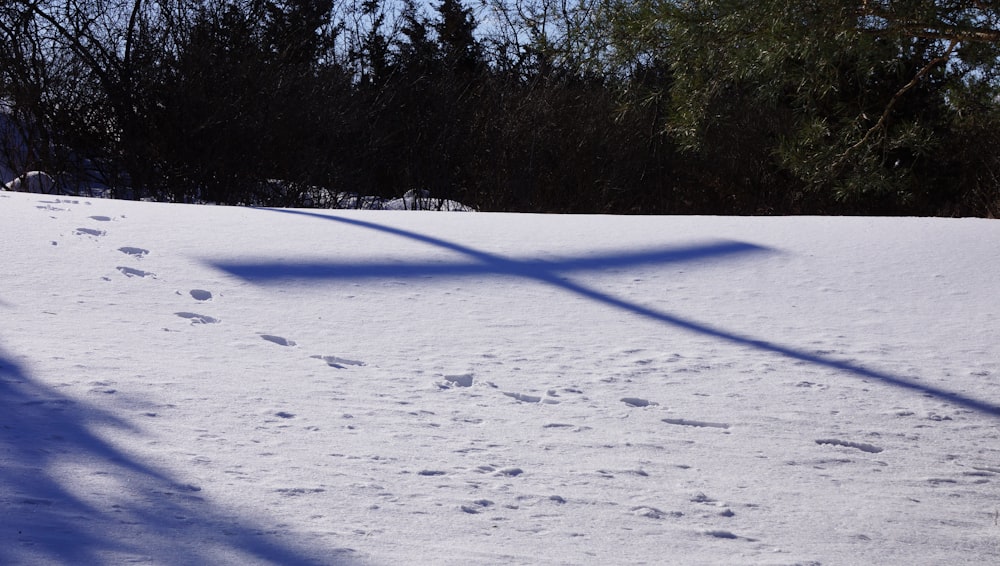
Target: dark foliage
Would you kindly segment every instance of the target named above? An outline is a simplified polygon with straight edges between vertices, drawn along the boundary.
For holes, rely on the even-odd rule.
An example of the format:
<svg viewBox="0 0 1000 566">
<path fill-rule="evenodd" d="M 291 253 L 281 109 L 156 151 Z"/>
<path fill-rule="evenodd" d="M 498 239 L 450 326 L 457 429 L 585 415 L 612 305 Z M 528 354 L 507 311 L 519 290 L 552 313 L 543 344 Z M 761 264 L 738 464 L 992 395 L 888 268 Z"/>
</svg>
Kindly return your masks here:
<svg viewBox="0 0 1000 566">
<path fill-rule="evenodd" d="M 453 0 L 273 0 L 13 0 L 0 4 L 0 94 L 7 112 L 0 156 L 19 171 L 44 170 L 61 180 L 95 176 L 125 197 L 254 205 L 333 206 L 344 193 L 394 197 L 414 188 L 487 210 L 608 213 L 1000 215 L 1000 101 L 995 14 L 980 4 L 913 2 L 905 15 L 880 8 L 887 3 L 683 2 L 604 0 L 489 0 L 474 5 Z"/>
</svg>

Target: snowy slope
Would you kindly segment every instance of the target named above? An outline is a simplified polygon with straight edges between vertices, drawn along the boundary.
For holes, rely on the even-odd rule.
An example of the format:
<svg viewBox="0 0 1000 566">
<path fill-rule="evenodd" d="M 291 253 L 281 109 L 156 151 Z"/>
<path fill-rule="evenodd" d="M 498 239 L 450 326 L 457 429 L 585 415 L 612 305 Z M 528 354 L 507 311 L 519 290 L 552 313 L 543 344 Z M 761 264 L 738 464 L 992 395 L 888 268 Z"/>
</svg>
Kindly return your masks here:
<svg viewBox="0 0 1000 566">
<path fill-rule="evenodd" d="M 369 211 L 296 211 L 122 202 L 0 192 L 0 465 L 0 563 L 7 564 L 853 564 L 988 564 L 1000 562 L 1000 262 L 1000 222 L 971 219 L 620 217 Z"/>
</svg>

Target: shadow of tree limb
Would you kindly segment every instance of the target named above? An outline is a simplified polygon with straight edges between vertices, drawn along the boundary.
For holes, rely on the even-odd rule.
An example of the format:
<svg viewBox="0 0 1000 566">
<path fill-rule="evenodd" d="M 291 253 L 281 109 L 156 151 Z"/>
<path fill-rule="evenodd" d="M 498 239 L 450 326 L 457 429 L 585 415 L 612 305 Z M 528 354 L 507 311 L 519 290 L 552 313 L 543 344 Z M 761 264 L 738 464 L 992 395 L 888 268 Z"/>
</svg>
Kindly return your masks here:
<svg viewBox="0 0 1000 566">
<path fill-rule="evenodd" d="M 0 350 L 0 515 L 0 564 L 112 564 L 149 561 L 176 564 L 352 564 L 348 556 L 317 559 L 315 549 L 304 550 L 271 537 L 257 520 L 229 513 L 208 501 L 199 486 L 186 483 L 123 452 L 94 431 L 107 426 L 120 431 L 140 432 L 127 422 L 96 407 L 65 396 L 33 379 L 22 365 Z"/>
<path fill-rule="evenodd" d="M 258 262 L 254 263 L 214 262 L 214 267 L 258 284 L 269 284 L 286 279 L 366 279 L 386 277 L 401 278 L 436 276 L 490 275 L 531 279 L 593 301 L 671 326 L 733 344 L 832 369 L 857 377 L 876 380 L 888 385 L 921 393 L 991 416 L 1000 416 L 1000 405 L 862 366 L 856 363 L 819 355 L 759 338 L 733 332 L 702 322 L 655 310 L 573 282 L 566 277 L 567 273 L 675 262 L 696 262 L 721 257 L 774 252 L 766 248 L 745 242 L 724 242 L 677 248 L 554 261 L 530 260 L 513 260 L 428 235 L 358 219 L 301 210 L 279 209 L 258 209 L 266 211 L 309 217 L 389 234 L 455 252 L 472 261 L 445 263 L 412 263 L 382 264 L 323 262 L 307 263 Z"/>
</svg>

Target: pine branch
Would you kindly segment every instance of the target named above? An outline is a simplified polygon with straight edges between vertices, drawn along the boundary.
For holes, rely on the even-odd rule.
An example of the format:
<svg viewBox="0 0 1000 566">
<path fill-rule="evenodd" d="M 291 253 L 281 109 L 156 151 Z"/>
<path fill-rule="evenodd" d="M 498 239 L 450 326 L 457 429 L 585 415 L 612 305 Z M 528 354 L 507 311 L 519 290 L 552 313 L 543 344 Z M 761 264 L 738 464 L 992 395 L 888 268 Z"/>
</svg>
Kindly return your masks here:
<svg viewBox="0 0 1000 566">
<path fill-rule="evenodd" d="M 839 156 L 832 166 L 834 170 L 839 169 L 848 157 L 868 142 L 875 133 L 884 130 L 894 107 L 902 97 L 919 83 L 921 79 L 937 66 L 948 61 L 959 43 L 959 39 L 952 39 L 946 51 L 940 56 L 933 59 L 920 69 L 912 79 L 895 93 L 886 106 L 878 121 L 869 129 L 859 141 L 848 148 Z"/>
</svg>

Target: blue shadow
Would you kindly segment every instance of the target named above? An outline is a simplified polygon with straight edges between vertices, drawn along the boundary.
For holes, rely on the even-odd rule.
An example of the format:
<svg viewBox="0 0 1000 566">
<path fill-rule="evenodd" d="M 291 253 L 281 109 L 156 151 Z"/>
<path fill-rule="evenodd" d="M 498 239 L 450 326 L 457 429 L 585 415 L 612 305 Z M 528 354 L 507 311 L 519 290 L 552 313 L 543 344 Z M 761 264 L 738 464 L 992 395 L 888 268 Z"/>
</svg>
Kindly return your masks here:
<svg viewBox="0 0 1000 566">
<path fill-rule="evenodd" d="M 318 560 L 272 538 L 260 524 L 247 517 L 236 517 L 210 504 L 199 493 L 202 488 L 174 480 L 169 474 L 136 460 L 91 432 L 96 426 L 135 430 L 128 423 L 100 409 L 66 397 L 32 379 L 24 367 L 0 351 L 0 457 L 5 464 L 0 468 L 0 536 L 0 564 L 108 564 L 124 561 L 188 564 L 238 563 L 245 560 L 287 565 L 326 564 L 350 564 L 346 561 Z M 106 504 L 93 502 L 101 497 L 81 498 L 79 493 L 88 489 L 96 496 L 95 483 L 107 485 L 117 481 L 121 488 L 107 496 Z M 86 468 L 89 476 L 75 477 L 74 465 Z"/>
<path fill-rule="evenodd" d="M 1000 416 L 1000 405 L 868 368 L 855 363 L 824 356 L 750 336 L 736 333 L 704 323 L 655 310 L 573 282 L 564 276 L 568 273 L 674 262 L 706 261 L 715 258 L 772 252 L 768 248 L 740 242 L 723 242 L 697 246 L 556 261 L 515 261 L 456 243 L 411 231 L 357 219 L 300 210 L 276 209 L 259 210 L 309 217 L 389 234 L 455 252 L 472 261 L 448 263 L 393 263 L 383 264 L 326 262 L 318 263 L 263 262 L 253 263 L 213 262 L 212 266 L 250 281 L 265 285 L 288 279 L 332 279 L 411 278 L 433 275 L 460 276 L 487 274 L 536 280 L 588 299 L 649 319 L 736 345 L 744 346 L 839 371 L 927 395 L 992 416 Z"/>
<path fill-rule="evenodd" d="M 414 278 L 437 276 L 457 277 L 487 275 L 506 277 L 535 279 L 550 282 L 551 277 L 580 272 L 699 260 L 706 260 L 710 258 L 766 251 L 758 246 L 736 242 L 723 242 L 690 247 L 661 249 L 642 252 L 595 256 L 557 261 L 533 260 L 517 261 L 494 256 L 477 256 L 475 262 L 410 263 L 404 262 L 382 263 L 290 262 L 233 263 L 217 262 L 213 266 L 235 275 L 261 284 L 292 279 L 347 279 Z"/>
</svg>

